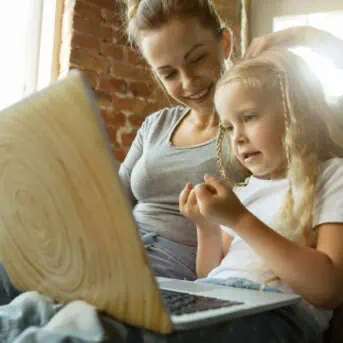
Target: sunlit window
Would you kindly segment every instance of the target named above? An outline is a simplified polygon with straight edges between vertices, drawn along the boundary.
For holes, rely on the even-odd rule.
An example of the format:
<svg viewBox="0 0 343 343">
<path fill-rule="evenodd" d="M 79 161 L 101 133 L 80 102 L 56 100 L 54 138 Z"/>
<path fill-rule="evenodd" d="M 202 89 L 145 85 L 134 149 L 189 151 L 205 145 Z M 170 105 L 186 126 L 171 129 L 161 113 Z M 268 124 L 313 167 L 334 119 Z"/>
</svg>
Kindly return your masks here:
<svg viewBox="0 0 343 343">
<path fill-rule="evenodd" d="M 343 70 L 338 69 L 331 60 L 313 51 L 309 48 L 299 47 L 295 49 L 291 49 L 292 51 L 306 60 L 310 66 L 310 67 L 321 81 L 324 87 L 327 97 L 337 97 L 343 95 Z M 340 38 L 343 39 L 343 32 L 342 28 L 343 16 L 343 11 L 336 11 L 338 12 L 316 13 L 305 15 L 291 16 L 277 17 L 273 19 L 273 30 L 276 31 L 290 27 L 306 25 L 315 27 L 327 31 Z"/>
<path fill-rule="evenodd" d="M 55 21 L 56 5 L 59 0 L 13 0 L 9 1 L 0 1 L 0 42 L 1 46 L 0 61 L 0 110 L 20 100 L 24 97 L 48 85 L 51 79 L 51 69 L 54 34 L 54 25 Z"/>
<path fill-rule="evenodd" d="M 22 98 L 25 92 L 25 72 L 27 60 L 26 52 L 28 47 L 28 34 L 30 11 L 30 0 L 22 0 L 20 3 L 20 10 L 18 10 L 18 1 L 0 1 L 0 41 L 1 45 L 0 64 L 0 109 L 5 107 Z"/>
</svg>

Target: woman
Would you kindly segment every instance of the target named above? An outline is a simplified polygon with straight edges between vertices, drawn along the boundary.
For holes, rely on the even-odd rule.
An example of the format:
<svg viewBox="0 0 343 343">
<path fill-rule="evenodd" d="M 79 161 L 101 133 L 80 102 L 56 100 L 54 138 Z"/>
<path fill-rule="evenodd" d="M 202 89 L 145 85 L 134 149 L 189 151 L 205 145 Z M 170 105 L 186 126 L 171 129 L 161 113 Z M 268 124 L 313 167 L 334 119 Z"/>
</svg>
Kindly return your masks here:
<svg viewBox="0 0 343 343">
<path fill-rule="evenodd" d="M 180 214 L 178 200 L 183 185 L 190 180 L 194 183 L 200 183 L 205 172 L 216 174 L 215 151 L 215 138 L 217 130 L 217 119 L 213 105 L 213 92 L 215 84 L 225 67 L 225 61 L 231 56 L 232 38 L 229 30 L 223 27 L 215 11 L 210 2 L 197 0 L 183 1 L 129 1 L 128 12 L 128 32 L 131 39 L 138 47 L 163 89 L 182 106 L 163 109 L 147 117 L 138 133 L 126 158 L 120 169 L 121 179 L 131 197 L 134 217 L 140 229 L 156 275 L 191 280 L 195 279 L 196 232 L 194 225 Z"/>
<path fill-rule="evenodd" d="M 210 1 L 204 0 L 170 1 L 152 0 L 128 1 L 128 33 L 131 40 L 139 49 L 163 89 L 182 106 L 163 109 L 146 118 L 120 170 L 121 180 L 127 189 L 133 204 L 133 214 L 142 234 L 155 274 L 159 276 L 193 280 L 195 276 L 196 227 L 179 213 L 178 199 L 184 185 L 188 182 L 194 184 L 202 182 L 204 174 L 218 175 L 215 159 L 215 138 L 217 130 L 217 119 L 212 100 L 214 85 L 224 70 L 232 49 L 232 37 L 229 30 L 223 26 Z M 309 27 L 289 29 L 260 38 L 254 41 L 247 54 L 252 56 L 272 46 L 308 45 L 312 47 L 319 47 L 318 43 L 328 42 L 327 46 L 338 47 L 335 51 L 343 52 L 342 43 L 329 34 Z M 330 48 L 323 51 L 332 57 Z"/>
</svg>

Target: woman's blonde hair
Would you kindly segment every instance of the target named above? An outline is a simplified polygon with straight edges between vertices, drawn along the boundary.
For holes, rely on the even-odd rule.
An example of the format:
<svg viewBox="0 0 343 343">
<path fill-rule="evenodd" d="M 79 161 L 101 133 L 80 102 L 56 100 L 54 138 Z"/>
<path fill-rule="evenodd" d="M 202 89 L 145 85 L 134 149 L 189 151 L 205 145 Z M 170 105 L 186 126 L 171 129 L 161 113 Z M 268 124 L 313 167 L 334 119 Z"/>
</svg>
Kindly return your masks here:
<svg viewBox="0 0 343 343">
<path fill-rule="evenodd" d="M 316 192 L 316 184 L 320 169 L 320 163 L 333 157 L 343 157 L 343 133 L 341 128 L 337 123 L 337 119 L 327 103 L 322 86 L 320 82 L 301 58 L 286 50 L 268 50 L 257 57 L 241 61 L 225 73 L 218 82 L 217 90 L 225 85 L 238 82 L 248 87 L 258 88 L 277 93 L 281 100 L 284 114 L 285 130 L 283 141 L 284 151 L 287 161 L 285 173 L 290 185 L 281 211 L 275 219 L 275 230 L 286 237 L 303 245 L 315 245 L 315 236 L 312 231 L 312 216 Z M 250 172 L 241 165 L 235 157 L 231 149 L 229 139 L 226 159 L 223 155 L 222 144 L 226 134 L 225 128 L 220 124 L 217 140 L 217 150 L 218 164 L 222 174 L 228 183 L 232 186 L 238 186 L 237 175 L 240 175 L 241 180 L 249 176 Z M 271 94 L 271 101 L 278 98 Z"/>
<path fill-rule="evenodd" d="M 158 29 L 174 18 L 197 18 L 203 26 L 212 30 L 214 34 L 220 37 L 221 33 L 222 25 L 221 21 L 210 0 L 126 0 L 127 6 L 127 32 L 130 41 L 138 46 L 140 45 L 140 33 L 146 31 Z"/>
</svg>

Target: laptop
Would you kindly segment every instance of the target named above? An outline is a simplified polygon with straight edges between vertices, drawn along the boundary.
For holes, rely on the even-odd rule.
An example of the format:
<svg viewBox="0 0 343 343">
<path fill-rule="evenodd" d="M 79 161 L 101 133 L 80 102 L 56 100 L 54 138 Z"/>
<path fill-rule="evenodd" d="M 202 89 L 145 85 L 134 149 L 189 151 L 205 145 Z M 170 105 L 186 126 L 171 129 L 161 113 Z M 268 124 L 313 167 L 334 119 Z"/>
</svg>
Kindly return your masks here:
<svg viewBox="0 0 343 343">
<path fill-rule="evenodd" d="M 165 278 L 154 278 L 148 257 L 132 214 L 132 209 L 117 173 L 118 165 L 113 156 L 92 90 L 80 72 L 72 71 L 68 76 L 45 89 L 2 111 L 0 121 L 0 256 L 15 287 L 22 290 L 36 290 L 61 303 L 66 303 L 76 299 L 82 299 L 96 306 L 98 310 L 131 325 L 162 333 L 205 326 L 297 303 L 300 299 L 298 295 L 233 288 Z"/>
</svg>

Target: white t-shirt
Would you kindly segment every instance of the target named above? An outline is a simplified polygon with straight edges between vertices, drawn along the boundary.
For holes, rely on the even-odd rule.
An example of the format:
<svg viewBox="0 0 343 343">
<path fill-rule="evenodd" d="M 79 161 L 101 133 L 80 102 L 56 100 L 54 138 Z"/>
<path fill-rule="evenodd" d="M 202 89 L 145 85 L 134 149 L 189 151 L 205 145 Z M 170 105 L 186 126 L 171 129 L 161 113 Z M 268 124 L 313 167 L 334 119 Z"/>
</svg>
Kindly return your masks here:
<svg viewBox="0 0 343 343">
<path fill-rule="evenodd" d="M 324 162 L 321 166 L 321 173 L 317 183 L 317 191 L 313 214 L 313 227 L 325 223 L 336 222 L 343 223 L 343 159 L 335 158 Z M 230 249 L 228 253 L 223 259 L 220 265 L 209 273 L 208 278 L 226 279 L 232 277 L 236 277 L 245 278 L 258 283 L 263 283 L 275 276 L 271 269 L 269 269 L 267 263 L 263 263 L 259 256 L 255 253 L 245 241 L 231 229 L 223 226 L 222 229 L 233 237 Z M 251 213 L 268 226 L 272 226 L 276 213 L 278 213 L 283 203 L 289 184 L 287 179 L 279 180 L 269 180 L 259 179 L 252 176 L 246 186 L 236 188 L 235 192 L 240 200 Z M 318 309 L 308 303 L 307 306 L 314 315 L 323 329 L 327 327 L 333 311 Z M 295 292 L 284 282 L 280 281 L 269 284 L 285 292 Z"/>
</svg>

